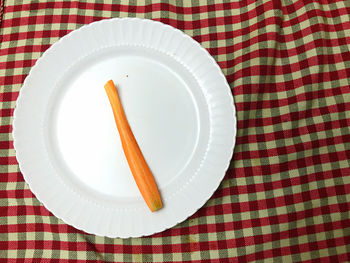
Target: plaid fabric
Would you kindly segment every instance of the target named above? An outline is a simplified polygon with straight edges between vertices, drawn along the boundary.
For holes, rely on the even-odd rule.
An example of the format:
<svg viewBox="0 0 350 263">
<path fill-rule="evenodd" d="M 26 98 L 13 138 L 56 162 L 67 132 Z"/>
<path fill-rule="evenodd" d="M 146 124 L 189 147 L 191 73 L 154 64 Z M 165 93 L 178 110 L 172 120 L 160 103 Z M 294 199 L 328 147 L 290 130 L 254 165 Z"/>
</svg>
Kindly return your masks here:
<svg viewBox="0 0 350 263">
<path fill-rule="evenodd" d="M 69 1 L 26 0 L 22 1 L 6 0 L 1 28 L 0 73 L 0 102 L 1 106 L 0 133 L 0 262 L 49 262 L 66 262 L 73 260 L 80 262 L 241 262 L 253 261 L 280 262 L 350 262 L 350 83 L 350 2 L 317 0 L 259 1 L 179 1 L 123 0 L 110 4 L 95 0 Z M 49 213 L 33 195 L 24 181 L 17 164 L 11 134 L 12 115 L 18 93 L 25 78 L 40 55 L 61 37 L 85 24 L 106 18 L 128 16 L 158 20 L 182 30 L 201 43 L 217 60 L 231 86 L 237 108 L 238 128 L 237 144 L 231 166 L 222 184 L 205 206 L 184 222 L 169 230 L 146 238 L 112 239 L 86 234 L 69 226 Z"/>
</svg>

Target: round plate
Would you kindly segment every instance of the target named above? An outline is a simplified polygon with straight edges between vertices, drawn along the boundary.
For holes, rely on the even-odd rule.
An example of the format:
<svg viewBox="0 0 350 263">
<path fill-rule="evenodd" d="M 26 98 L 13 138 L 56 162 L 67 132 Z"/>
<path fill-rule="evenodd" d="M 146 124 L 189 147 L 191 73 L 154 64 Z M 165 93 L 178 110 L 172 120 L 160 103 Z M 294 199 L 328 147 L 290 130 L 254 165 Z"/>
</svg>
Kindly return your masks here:
<svg viewBox="0 0 350 263">
<path fill-rule="evenodd" d="M 236 131 L 233 98 L 226 80 L 219 67 L 209 53 L 190 37 L 176 29 L 158 22 L 133 18 L 116 18 L 93 23 L 76 30 L 64 37 L 47 50 L 32 69 L 21 90 L 14 115 L 13 133 L 17 159 L 25 179 L 36 196 L 52 213 L 74 227 L 94 234 L 111 237 L 137 237 L 162 231 L 184 220 L 205 204 L 221 182 L 232 156 Z M 159 187 L 163 201 L 164 207 L 155 213 L 149 211 L 136 186 L 124 155 L 110 105 L 103 86 L 110 78 L 115 82 L 131 127 Z"/>
</svg>

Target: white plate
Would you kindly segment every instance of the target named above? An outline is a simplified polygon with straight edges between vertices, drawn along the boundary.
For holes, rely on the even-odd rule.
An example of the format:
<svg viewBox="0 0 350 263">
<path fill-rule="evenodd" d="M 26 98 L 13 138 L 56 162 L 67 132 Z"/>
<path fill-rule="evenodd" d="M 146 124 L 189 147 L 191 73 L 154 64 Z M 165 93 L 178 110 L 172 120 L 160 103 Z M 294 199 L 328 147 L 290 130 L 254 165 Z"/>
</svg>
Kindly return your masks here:
<svg viewBox="0 0 350 263">
<path fill-rule="evenodd" d="M 151 234 L 165 230 L 184 220 L 205 204 L 221 182 L 232 156 L 236 131 L 236 122 L 232 94 L 224 76 L 216 63 L 206 50 L 191 38 L 175 28 L 154 21 L 128 18 L 122 19 L 117 18 L 93 23 L 67 35 L 47 50 L 32 69 L 21 90 L 14 116 L 13 133 L 17 159 L 25 179 L 36 196 L 52 213 L 74 227 L 94 234 L 111 237 L 134 237 Z M 117 86 L 131 127 L 158 184 L 163 200 L 164 208 L 152 214 L 140 195 L 125 159 L 111 109 L 103 86 L 108 79 L 113 79 Z"/>
</svg>

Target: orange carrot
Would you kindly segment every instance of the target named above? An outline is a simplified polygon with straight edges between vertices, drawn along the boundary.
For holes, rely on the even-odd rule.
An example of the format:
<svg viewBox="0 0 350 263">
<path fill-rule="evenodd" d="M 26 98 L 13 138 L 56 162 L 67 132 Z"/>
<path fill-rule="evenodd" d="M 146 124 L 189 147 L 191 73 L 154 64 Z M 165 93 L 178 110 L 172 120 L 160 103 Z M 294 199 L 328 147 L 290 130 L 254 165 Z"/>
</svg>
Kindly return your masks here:
<svg viewBox="0 0 350 263">
<path fill-rule="evenodd" d="M 104 86 L 112 108 L 115 120 L 120 137 L 123 149 L 127 160 L 135 181 L 146 203 L 152 212 L 159 210 L 162 206 L 162 202 L 156 183 L 152 174 L 146 162 L 135 138 L 130 127 L 126 117 L 115 86 L 112 80 L 109 80 Z"/>
</svg>

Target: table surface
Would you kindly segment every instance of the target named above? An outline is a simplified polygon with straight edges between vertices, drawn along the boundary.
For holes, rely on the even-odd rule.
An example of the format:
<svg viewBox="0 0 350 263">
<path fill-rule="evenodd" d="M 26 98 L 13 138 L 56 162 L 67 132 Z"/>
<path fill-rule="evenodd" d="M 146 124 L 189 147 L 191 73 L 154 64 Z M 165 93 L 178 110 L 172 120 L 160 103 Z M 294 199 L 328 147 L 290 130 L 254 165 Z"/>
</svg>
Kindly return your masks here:
<svg viewBox="0 0 350 263">
<path fill-rule="evenodd" d="M 124 0 L 109 4 L 91 0 L 75 1 L 17 0 L 5 0 L 0 31 L 0 232 L 0 259 L 11 262 L 51 262 L 67 262 L 72 259 L 82 262 L 249 262 L 253 261 L 280 262 L 345 262 L 350 260 L 350 71 L 350 1 L 328 1 L 323 0 L 287 1 L 176 1 Z M 231 87 L 237 110 L 238 130 L 235 151 L 230 168 L 219 188 L 205 206 L 184 222 L 166 231 L 145 238 L 114 239 L 90 235 L 71 227 L 55 217 L 38 201 L 28 188 L 18 167 L 13 146 L 12 129 L 13 112 L 18 94 L 25 78 L 41 54 L 61 37 L 85 24 L 112 17 L 136 17 L 152 19 L 174 26 L 191 36 L 210 52 L 223 71 Z"/>
</svg>

